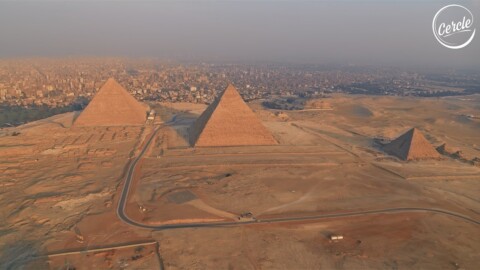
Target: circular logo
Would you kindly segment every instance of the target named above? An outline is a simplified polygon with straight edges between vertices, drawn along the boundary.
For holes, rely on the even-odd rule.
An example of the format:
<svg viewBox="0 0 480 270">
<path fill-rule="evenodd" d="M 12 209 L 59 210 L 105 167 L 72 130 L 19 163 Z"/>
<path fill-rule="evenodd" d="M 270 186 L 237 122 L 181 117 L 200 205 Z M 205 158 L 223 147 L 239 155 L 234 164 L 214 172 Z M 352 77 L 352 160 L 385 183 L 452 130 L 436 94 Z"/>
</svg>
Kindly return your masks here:
<svg viewBox="0 0 480 270">
<path fill-rule="evenodd" d="M 461 49 L 468 45 L 473 39 L 475 35 L 474 20 L 473 14 L 466 8 L 460 5 L 452 4 L 453 5 L 448 5 L 440 9 L 434 16 L 432 26 L 434 35 L 438 42 L 444 46 L 451 49 Z"/>
</svg>

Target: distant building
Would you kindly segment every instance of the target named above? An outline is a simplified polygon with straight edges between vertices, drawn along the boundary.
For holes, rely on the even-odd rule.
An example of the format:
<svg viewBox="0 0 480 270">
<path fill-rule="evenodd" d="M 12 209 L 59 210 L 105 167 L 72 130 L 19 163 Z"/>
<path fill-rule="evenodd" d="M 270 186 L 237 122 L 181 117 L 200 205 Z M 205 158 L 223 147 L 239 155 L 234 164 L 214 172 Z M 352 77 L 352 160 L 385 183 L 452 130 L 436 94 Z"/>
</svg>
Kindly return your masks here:
<svg viewBox="0 0 480 270">
<path fill-rule="evenodd" d="M 149 113 L 148 118 L 146 119 L 150 120 L 154 120 L 155 118 L 155 111 L 152 109 Z"/>
</svg>

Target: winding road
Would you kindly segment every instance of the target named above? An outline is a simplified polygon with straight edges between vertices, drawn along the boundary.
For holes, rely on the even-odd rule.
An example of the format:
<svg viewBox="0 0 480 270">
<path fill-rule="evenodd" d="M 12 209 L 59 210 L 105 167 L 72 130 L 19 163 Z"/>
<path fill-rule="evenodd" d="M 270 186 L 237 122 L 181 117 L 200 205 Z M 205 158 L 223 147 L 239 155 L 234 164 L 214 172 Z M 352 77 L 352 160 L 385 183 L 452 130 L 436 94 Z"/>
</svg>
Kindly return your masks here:
<svg viewBox="0 0 480 270">
<path fill-rule="evenodd" d="M 140 153 L 130 165 L 127 172 L 117 209 L 117 215 L 121 221 L 129 225 L 140 228 L 155 230 L 160 230 L 184 228 L 216 227 L 225 226 L 239 226 L 249 224 L 267 224 L 284 222 L 307 221 L 311 221 L 327 219 L 384 214 L 405 213 L 430 213 L 444 215 L 471 223 L 480 226 L 480 222 L 470 217 L 454 212 L 446 210 L 433 208 L 414 208 L 410 207 L 390 208 L 370 210 L 325 214 L 297 217 L 273 218 L 248 221 L 241 221 L 237 222 L 233 221 L 220 222 L 190 223 L 171 224 L 159 225 L 151 225 L 138 222 L 128 217 L 125 211 L 126 206 L 134 173 L 138 163 L 146 152 L 161 127 L 174 122 L 177 116 L 174 116 L 171 120 L 157 127 L 148 139 Z"/>
</svg>

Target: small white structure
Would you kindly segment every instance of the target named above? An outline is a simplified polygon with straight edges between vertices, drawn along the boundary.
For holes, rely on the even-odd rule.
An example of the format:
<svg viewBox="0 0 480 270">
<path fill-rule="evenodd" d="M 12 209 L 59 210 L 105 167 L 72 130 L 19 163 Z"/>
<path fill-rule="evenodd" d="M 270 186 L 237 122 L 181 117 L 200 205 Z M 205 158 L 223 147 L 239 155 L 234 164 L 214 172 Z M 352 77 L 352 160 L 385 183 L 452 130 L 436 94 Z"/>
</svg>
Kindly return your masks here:
<svg viewBox="0 0 480 270">
<path fill-rule="evenodd" d="M 343 240 L 343 236 L 341 235 L 331 235 L 330 238 L 330 240 L 336 241 L 341 240 Z"/>
<path fill-rule="evenodd" d="M 154 120 L 155 118 L 155 111 L 153 110 L 152 109 L 149 113 L 148 118 L 147 116 L 147 120 Z"/>
</svg>

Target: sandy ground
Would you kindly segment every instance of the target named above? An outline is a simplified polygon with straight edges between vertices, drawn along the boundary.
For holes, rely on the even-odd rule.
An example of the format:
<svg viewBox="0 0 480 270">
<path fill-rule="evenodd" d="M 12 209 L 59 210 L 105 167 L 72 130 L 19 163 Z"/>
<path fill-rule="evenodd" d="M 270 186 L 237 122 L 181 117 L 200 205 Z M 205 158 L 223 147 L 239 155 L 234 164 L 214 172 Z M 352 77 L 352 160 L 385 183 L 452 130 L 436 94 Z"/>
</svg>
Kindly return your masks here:
<svg viewBox="0 0 480 270">
<path fill-rule="evenodd" d="M 0 265 L 14 269 L 27 260 L 21 259 L 74 248 L 130 241 L 146 238 L 144 233 L 136 233 L 119 223 L 113 211 L 115 197 L 126 165 L 135 152 L 138 142 L 149 127 L 120 127 L 70 128 L 76 113 L 68 113 L 28 124 L 14 129 L 21 133 L 17 136 L 0 136 L 1 149 L 0 154 L 0 216 Z M 60 265 L 52 261 L 50 267 L 57 269 Z M 46 268 L 45 262 L 31 267 Z"/>
<path fill-rule="evenodd" d="M 233 228 L 217 228 L 197 230 L 175 230 L 155 233 L 155 237 L 163 240 L 160 249 L 167 269 L 374 269 L 475 269 L 478 264 L 478 244 L 473 242 L 479 238 L 468 233 L 479 229 L 469 224 L 459 224 L 451 219 L 430 215 L 386 215 L 377 217 L 331 220 L 320 223 L 285 224 L 274 226 L 248 226 Z M 330 235 L 339 233 L 345 237 L 342 241 L 329 241 Z"/>
<path fill-rule="evenodd" d="M 57 269 L 68 266 L 87 270 L 89 265 L 104 269 L 132 269 L 159 268 L 163 264 L 166 269 L 476 269 L 480 260 L 480 237 L 477 225 L 437 214 L 415 213 L 388 214 L 317 221 L 217 228 L 202 228 L 155 231 L 135 228 L 119 222 L 115 210 L 125 170 L 142 145 L 143 139 L 152 132 L 153 127 L 71 128 L 75 112 L 56 116 L 0 132 L 0 268 Z M 332 110 L 276 112 L 263 109 L 259 103 L 249 104 L 280 144 L 276 146 L 203 148 L 193 149 L 188 146 L 188 128 L 206 106 L 187 104 L 159 104 L 153 106 L 158 113 L 156 123 L 167 122 L 176 114 L 175 121 L 162 127 L 140 165 L 127 207 L 128 216 L 148 224 L 156 224 L 234 220 L 240 214 L 250 212 L 259 219 L 399 207 L 426 207 L 446 209 L 480 220 L 480 168 L 465 161 L 480 157 L 480 121 L 463 115 L 480 115 L 480 96 L 434 99 L 353 96 L 336 96 L 327 99 Z M 445 156 L 440 160 L 404 162 L 385 154 L 372 138 L 394 138 L 412 127 L 418 127 L 435 147 L 445 143 L 449 147 L 461 151 L 463 160 Z M 96 248 L 108 249 L 90 253 L 40 256 Z M 331 234 L 344 235 L 343 241 L 329 241 Z M 135 247 L 121 247 L 140 242 L 156 242 Z M 13 130 L 20 132 L 19 136 L 11 136 Z"/>
</svg>

